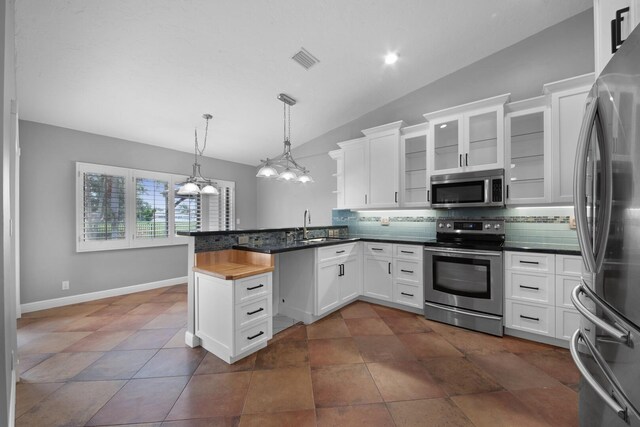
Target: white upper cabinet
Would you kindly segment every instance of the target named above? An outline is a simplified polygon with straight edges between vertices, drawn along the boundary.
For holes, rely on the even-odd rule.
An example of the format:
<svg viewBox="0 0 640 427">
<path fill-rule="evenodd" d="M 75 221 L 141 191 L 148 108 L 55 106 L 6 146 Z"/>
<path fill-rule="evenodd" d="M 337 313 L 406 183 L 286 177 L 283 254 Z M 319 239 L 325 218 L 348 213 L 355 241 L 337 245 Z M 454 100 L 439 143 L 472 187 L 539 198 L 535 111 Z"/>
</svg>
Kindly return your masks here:
<svg viewBox="0 0 640 427">
<path fill-rule="evenodd" d="M 336 178 L 336 190 L 333 191 L 336 195 L 336 207 L 340 209 L 344 208 L 345 204 L 344 197 L 344 154 L 343 150 L 334 150 L 328 153 L 330 157 L 336 161 L 336 172 L 334 175 Z"/>
<path fill-rule="evenodd" d="M 364 130 L 365 137 L 337 144 L 342 148 L 343 162 L 343 169 L 342 173 L 343 183 L 343 199 L 345 208 L 383 208 L 399 206 L 399 154 L 400 128 L 404 125 L 402 121 L 392 123 Z"/>
<path fill-rule="evenodd" d="M 401 191 L 400 196 L 400 202 L 401 206 L 410 207 L 423 207 L 427 206 L 427 137 L 428 125 L 425 123 L 422 124 L 401 128 L 400 145 L 400 185 Z"/>
<path fill-rule="evenodd" d="M 550 99 L 547 95 L 511 103 L 505 106 L 505 160 L 506 204 L 536 204 L 549 202 L 551 198 L 551 163 Z"/>
<path fill-rule="evenodd" d="M 348 208 L 366 205 L 368 178 L 366 171 L 367 146 L 364 138 L 359 139 L 339 144 L 343 152 L 343 163 L 344 167 L 343 176 L 343 189 L 344 207 Z"/>
<path fill-rule="evenodd" d="M 589 91 L 594 82 L 594 73 L 587 74 L 544 85 L 544 93 L 551 96 L 551 118 L 552 170 L 552 197 L 551 202 L 560 203 L 573 203 L 573 186 L 575 158 L 579 134 L 585 109 L 585 102 Z"/>
<path fill-rule="evenodd" d="M 428 168 L 430 175 L 436 175 L 468 171 L 476 171 L 502 168 L 504 163 L 504 105 L 509 99 L 509 93 L 479 101 L 423 115 L 429 124 L 427 152 Z"/>
</svg>

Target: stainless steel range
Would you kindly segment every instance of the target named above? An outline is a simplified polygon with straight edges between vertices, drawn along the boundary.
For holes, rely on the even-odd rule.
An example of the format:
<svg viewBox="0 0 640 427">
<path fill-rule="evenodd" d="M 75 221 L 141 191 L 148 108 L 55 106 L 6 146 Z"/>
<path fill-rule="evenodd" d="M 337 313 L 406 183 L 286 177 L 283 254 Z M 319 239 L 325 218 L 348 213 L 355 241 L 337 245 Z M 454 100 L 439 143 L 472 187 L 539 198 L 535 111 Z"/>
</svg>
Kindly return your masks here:
<svg viewBox="0 0 640 427">
<path fill-rule="evenodd" d="M 467 220 L 447 219 L 437 221 L 436 246 L 426 246 L 424 262 L 425 276 L 425 318 L 500 336 L 503 334 L 503 258 L 502 247 L 505 237 L 503 220 Z"/>
</svg>

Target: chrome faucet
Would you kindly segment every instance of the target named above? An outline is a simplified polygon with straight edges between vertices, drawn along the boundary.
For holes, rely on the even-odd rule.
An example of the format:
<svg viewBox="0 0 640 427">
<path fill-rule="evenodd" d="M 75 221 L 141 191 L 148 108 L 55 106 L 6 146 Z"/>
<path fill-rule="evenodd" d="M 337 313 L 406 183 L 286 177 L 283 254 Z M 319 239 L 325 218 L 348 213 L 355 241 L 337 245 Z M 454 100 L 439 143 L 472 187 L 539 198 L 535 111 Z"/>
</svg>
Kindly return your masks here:
<svg viewBox="0 0 640 427">
<path fill-rule="evenodd" d="M 308 219 L 309 225 L 311 222 L 311 214 L 309 209 L 305 209 L 304 215 L 303 226 L 303 239 L 307 239 L 308 238 L 307 221 L 307 217 Z"/>
</svg>

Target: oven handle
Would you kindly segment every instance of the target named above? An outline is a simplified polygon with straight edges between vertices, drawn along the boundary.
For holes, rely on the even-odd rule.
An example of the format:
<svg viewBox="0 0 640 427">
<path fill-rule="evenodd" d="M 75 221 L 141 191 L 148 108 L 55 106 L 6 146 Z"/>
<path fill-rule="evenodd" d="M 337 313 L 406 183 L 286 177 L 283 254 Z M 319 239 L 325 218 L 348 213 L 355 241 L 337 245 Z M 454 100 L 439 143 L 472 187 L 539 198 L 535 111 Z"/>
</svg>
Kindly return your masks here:
<svg viewBox="0 0 640 427">
<path fill-rule="evenodd" d="M 457 308 L 454 308 L 432 303 L 425 301 L 425 305 L 428 306 L 456 313 L 459 313 L 471 315 L 478 317 L 494 320 L 502 320 L 502 317 L 489 315 L 476 312 L 473 312 Z"/>
<path fill-rule="evenodd" d="M 502 252 L 485 251 L 481 251 L 461 250 L 449 248 L 429 248 L 425 247 L 423 250 L 433 252 L 441 252 L 455 254 L 467 255 L 486 256 L 493 256 L 497 257 L 502 256 Z"/>
</svg>

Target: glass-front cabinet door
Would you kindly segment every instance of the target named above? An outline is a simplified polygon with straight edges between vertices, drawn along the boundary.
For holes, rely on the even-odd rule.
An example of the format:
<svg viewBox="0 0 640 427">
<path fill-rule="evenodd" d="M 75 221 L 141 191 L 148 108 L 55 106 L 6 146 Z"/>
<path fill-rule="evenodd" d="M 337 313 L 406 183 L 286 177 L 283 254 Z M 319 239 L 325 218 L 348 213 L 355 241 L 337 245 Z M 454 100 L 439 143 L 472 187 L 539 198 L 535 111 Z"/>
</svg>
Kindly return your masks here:
<svg viewBox="0 0 640 427">
<path fill-rule="evenodd" d="M 505 126 L 506 142 L 506 162 L 505 166 L 506 190 L 506 203 L 511 204 L 527 204 L 548 202 L 550 197 L 551 160 L 550 155 L 550 130 L 549 110 L 545 96 L 523 101 L 508 105 Z"/>
<path fill-rule="evenodd" d="M 432 164 L 431 173 L 438 174 L 457 171 L 463 166 L 462 159 L 462 116 L 453 117 L 434 120 L 430 123 L 432 139 Z"/>
<path fill-rule="evenodd" d="M 439 175 L 453 173 L 499 169 L 504 167 L 504 105 L 508 100 L 510 95 L 506 94 L 424 115 L 429 125 L 429 135 L 427 155 L 429 162 L 429 170 L 431 175 Z"/>
<path fill-rule="evenodd" d="M 402 195 L 401 202 L 402 206 L 411 207 L 423 207 L 427 205 L 427 137 L 428 124 L 424 123 L 418 125 L 406 127 L 401 129 L 401 187 Z"/>
<path fill-rule="evenodd" d="M 468 167 L 494 165 L 498 165 L 499 131 L 498 133 L 499 120 L 498 113 L 495 109 L 490 111 L 474 114 L 465 115 L 465 121 L 467 132 L 465 140 L 467 147 L 464 157 L 464 166 Z"/>
</svg>

